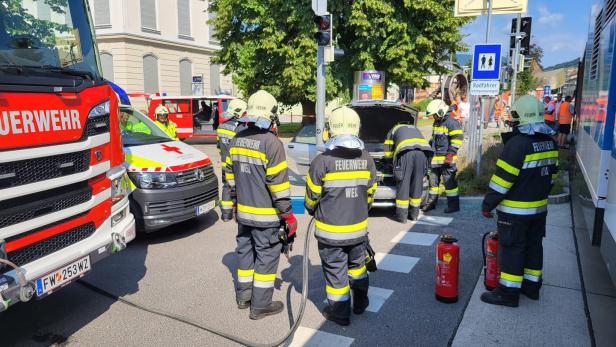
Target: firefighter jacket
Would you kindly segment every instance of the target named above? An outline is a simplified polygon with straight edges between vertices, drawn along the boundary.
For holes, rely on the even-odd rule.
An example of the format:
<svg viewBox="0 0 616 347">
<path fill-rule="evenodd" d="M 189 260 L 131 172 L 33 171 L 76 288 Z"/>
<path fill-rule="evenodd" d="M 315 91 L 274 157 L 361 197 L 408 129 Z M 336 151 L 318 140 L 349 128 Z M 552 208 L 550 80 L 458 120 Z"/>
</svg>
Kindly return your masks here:
<svg viewBox="0 0 616 347">
<path fill-rule="evenodd" d="M 384 143 L 384 154 L 386 158 L 397 158 L 398 155 L 408 150 L 420 150 L 431 153 L 433 151 L 427 140 L 423 136 L 417 127 L 411 125 L 399 124 L 390 130 Z"/>
<path fill-rule="evenodd" d="M 548 198 L 552 185 L 558 173 L 558 158 L 559 154 L 557 146 L 550 136 L 542 134 L 527 135 L 517 132 L 506 142 L 502 153 L 496 164 L 496 170 L 490 181 L 489 190 L 483 201 L 482 211 L 490 211 L 495 208 L 501 213 L 520 217 L 541 215 L 547 212 Z"/>
<path fill-rule="evenodd" d="M 235 119 L 230 119 L 224 123 L 219 126 L 216 130 L 217 134 L 217 146 L 219 149 L 221 157 L 221 166 L 224 168 L 226 165 L 226 157 L 228 156 L 229 148 L 231 140 L 235 137 L 237 128 L 239 122 Z"/>
<path fill-rule="evenodd" d="M 225 180 L 223 187 L 221 206 L 224 220 L 230 220 L 236 208 L 236 217 L 239 224 L 261 228 L 280 227 L 281 219 L 291 214 L 290 187 L 284 148 L 282 142 L 271 131 L 252 126 L 238 133 L 230 142 L 229 153 L 226 159 L 226 165 L 223 169 Z"/>
<path fill-rule="evenodd" d="M 165 124 L 157 120 L 156 119 L 155 124 L 174 140 L 178 140 L 176 126 L 174 122 L 170 121 Z"/>
<path fill-rule="evenodd" d="M 342 246 L 353 245 L 363 242 L 367 239 L 368 213 L 377 186 L 376 181 L 376 169 L 373 159 L 367 151 L 362 149 L 352 149 L 341 147 L 326 150 L 312 161 L 306 180 L 306 187 L 305 206 L 309 214 L 315 216 L 316 237 L 322 243 L 335 246 Z"/>
<path fill-rule="evenodd" d="M 438 167 L 443 165 L 448 154 L 453 154 L 453 163 L 455 164 L 457 160 L 457 153 L 463 142 L 463 131 L 459 122 L 448 115 L 446 115 L 440 120 L 435 120 L 433 127 L 433 135 L 430 144 L 434 150 L 434 155 L 431 162 L 431 167 Z"/>
</svg>

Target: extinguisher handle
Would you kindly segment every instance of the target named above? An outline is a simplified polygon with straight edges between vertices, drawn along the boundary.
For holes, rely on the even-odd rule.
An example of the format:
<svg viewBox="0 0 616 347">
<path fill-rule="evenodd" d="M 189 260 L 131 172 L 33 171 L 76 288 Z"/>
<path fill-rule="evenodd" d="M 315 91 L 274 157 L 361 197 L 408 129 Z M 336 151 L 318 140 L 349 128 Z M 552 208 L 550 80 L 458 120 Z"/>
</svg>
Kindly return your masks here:
<svg viewBox="0 0 616 347">
<path fill-rule="evenodd" d="M 484 270 L 487 265 L 486 260 L 486 240 L 490 232 L 488 232 L 484 234 L 482 238 L 482 250 L 483 260 Z"/>
</svg>

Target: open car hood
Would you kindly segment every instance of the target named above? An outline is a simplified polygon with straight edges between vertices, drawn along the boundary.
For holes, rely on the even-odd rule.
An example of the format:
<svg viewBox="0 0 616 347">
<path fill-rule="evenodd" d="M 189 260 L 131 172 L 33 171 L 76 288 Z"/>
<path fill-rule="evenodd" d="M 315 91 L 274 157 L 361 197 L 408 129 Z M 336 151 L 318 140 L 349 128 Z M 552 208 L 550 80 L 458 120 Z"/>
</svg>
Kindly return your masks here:
<svg viewBox="0 0 616 347">
<path fill-rule="evenodd" d="M 366 144 L 366 149 L 371 152 L 378 152 L 383 150 L 383 144 L 388 133 L 393 127 L 399 123 L 408 123 L 413 125 L 417 124 L 418 110 L 398 102 L 390 102 L 386 101 L 378 102 L 372 101 L 370 102 L 354 102 L 348 106 L 357 112 L 361 120 L 360 137 Z"/>
</svg>

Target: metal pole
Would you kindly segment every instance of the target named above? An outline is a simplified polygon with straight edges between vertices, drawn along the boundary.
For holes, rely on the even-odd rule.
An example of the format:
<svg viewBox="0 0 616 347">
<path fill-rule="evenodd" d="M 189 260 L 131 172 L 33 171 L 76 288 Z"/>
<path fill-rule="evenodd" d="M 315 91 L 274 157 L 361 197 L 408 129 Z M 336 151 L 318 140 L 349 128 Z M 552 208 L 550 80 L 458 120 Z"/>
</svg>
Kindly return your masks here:
<svg viewBox="0 0 616 347">
<path fill-rule="evenodd" d="M 477 162 L 476 173 L 477 178 L 480 174 L 480 170 L 482 153 L 483 131 L 483 126 L 485 111 L 486 104 L 488 99 L 483 96 L 481 106 L 481 114 L 478 122 L 479 126 L 479 135 L 477 151 L 477 156 L 476 164 Z M 491 26 L 492 16 L 492 10 L 493 0 L 487 0 L 488 4 L 488 12 L 486 32 L 485 43 L 489 43 L 490 37 Z"/>
<path fill-rule="evenodd" d="M 516 22 L 515 45 L 514 57 L 513 62 L 513 73 L 511 87 L 511 106 L 515 102 L 516 96 L 516 89 L 518 68 L 520 64 L 519 59 L 520 50 L 521 42 L 518 36 L 520 34 L 521 26 L 521 14 L 518 14 Z"/>
<path fill-rule="evenodd" d="M 316 129 L 317 151 L 324 152 L 324 144 L 322 135 L 325 123 L 326 92 L 326 75 L 325 54 L 324 56 L 325 47 L 319 45 L 317 53 L 317 74 L 316 85 L 317 89 L 316 104 Z"/>
</svg>

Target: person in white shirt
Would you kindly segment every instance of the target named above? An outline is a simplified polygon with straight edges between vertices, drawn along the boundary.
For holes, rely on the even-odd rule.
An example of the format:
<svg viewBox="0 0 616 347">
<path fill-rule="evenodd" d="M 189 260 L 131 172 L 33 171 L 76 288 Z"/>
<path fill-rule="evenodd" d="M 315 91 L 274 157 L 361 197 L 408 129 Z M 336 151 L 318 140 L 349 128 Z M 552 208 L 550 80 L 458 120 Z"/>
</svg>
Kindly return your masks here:
<svg viewBox="0 0 616 347">
<path fill-rule="evenodd" d="M 460 121 L 462 124 L 463 128 L 466 133 L 467 129 L 467 125 L 470 115 L 470 104 L 467 98 L 467 96 L 462 96 L 460 102 L 458 106 L 461 112 L 460 113 Z"/>
</svg>

